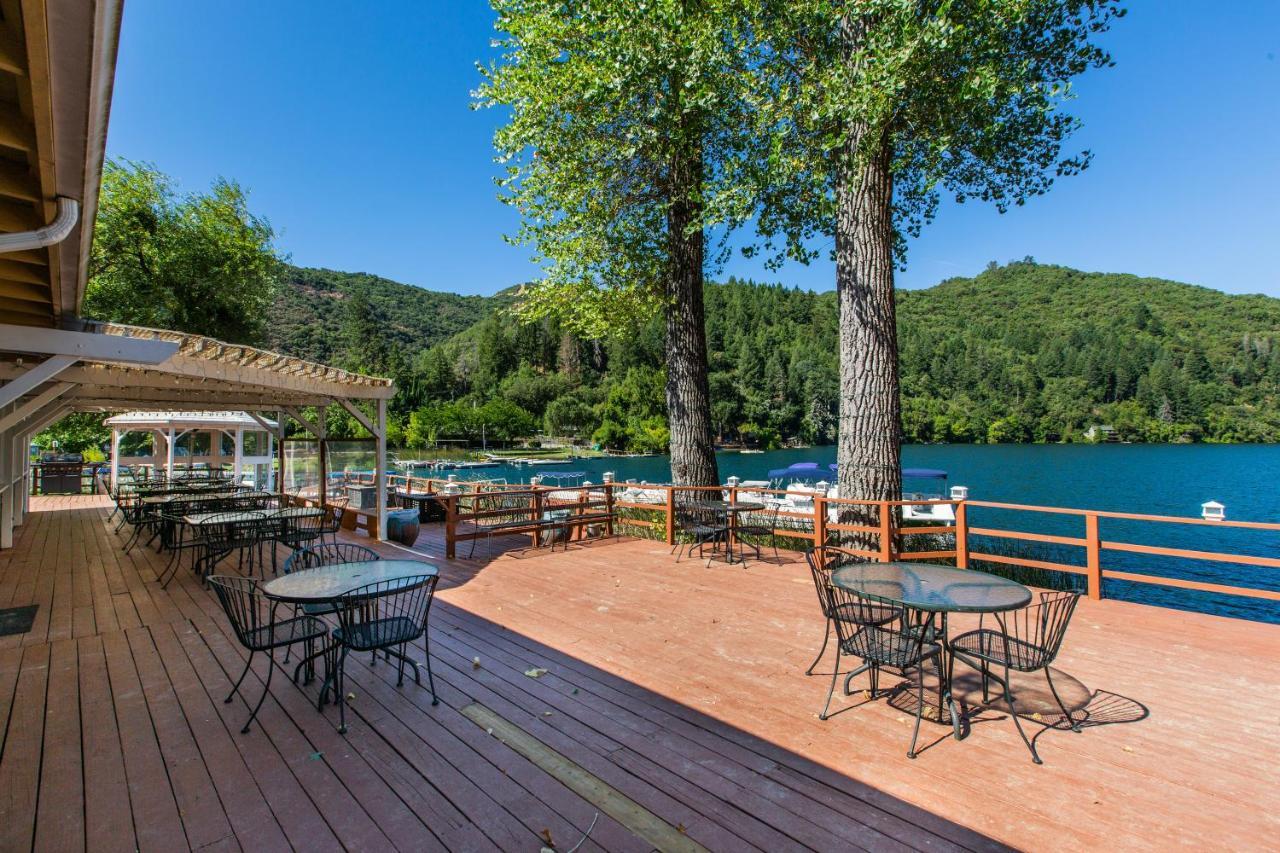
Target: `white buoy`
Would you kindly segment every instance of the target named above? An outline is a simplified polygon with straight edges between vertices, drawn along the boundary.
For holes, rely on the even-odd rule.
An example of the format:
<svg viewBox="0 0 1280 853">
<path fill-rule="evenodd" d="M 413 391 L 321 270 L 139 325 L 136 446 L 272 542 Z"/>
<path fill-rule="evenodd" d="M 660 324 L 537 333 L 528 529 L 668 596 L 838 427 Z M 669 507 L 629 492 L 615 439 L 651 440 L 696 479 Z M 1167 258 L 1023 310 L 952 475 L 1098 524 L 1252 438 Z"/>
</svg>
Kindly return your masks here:
<svg viewBox="0 0 1280 853">
<path fill-rule="evenodd" d="M 1202 510 L 1202 518 L 1206 520 L 1215 521 L 1221 521 L 1225 520 L 1225 506 L 1218 502 L 1211 500 L 1201 504 Z"/>
</svg>

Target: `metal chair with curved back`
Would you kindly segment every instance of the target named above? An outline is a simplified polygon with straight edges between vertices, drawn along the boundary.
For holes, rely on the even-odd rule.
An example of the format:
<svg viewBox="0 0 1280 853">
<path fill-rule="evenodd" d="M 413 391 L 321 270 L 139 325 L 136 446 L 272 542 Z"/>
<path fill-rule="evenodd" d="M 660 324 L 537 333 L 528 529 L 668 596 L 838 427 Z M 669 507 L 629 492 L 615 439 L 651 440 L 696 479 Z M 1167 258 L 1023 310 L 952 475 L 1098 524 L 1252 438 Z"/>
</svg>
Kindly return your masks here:
<svg viewBox="0 0 1280 853">
<path fill-rule="evenodd" d="M 309 616 L 299 616 L 280 621 L 275 620 L 273 605 L 258 591 L 259 583 L 257 579 L 237 576 L 212 576 L 207 580 L 214 590 L 240 644 L 250 652 L 244 669 L 224 701 L 230 703 L 240 688 L 252 665 L 254 657 L 258 652 L 266 652 L 269 662 L 268 676 L 262 694 L 241 731 L 247 733 L 269 691 L 275 665 L 272 650 L 302 642 L 310 655 L 316 640 L 324 640 L 329 635 L 329 626 L 323 620 Z"/>
<path fill-rule="evenodd" d="M 1013 612 L 992 614 L 1003 630 L 985 628 L 980 620 L 978 629 L 961 634 L 950 641 L 953 657 L 963 661 L 982 674 L 983 701 L 989 701 L 989 680 L 994 679 L 1002 685 L 1004 698 L 1017 729 L 1037 765 L 1042 763 L 1034 743 L 1024 732 L 1016 707 L 1010 679 L 1010 670 L 1027 673 L 1043 670 L 1051 693 L 1072 730 L 1078 733 L 1082 729 L 1059 695 L 1053 682 L 1050 666 L 1059 653 L 1069 623 L 1080 597 L 1079 592 L 1052 591 L 1040 593 L 1039 601 Z M 995 668 L 1003 668 L 1003 678 L 994 672 Z"/>
<path fill-rule="evenodd" d="M 350 498 L 345 496 L 326 502 L 325 506 L 326 514 L 322 528 L 321 542 L 327 536 L 330 543 L 337 544 L 337 536 L 341 529 L 346 508 Z"/>
<path fill-rule="evenodd" d="M 405 664 L 413 669 L 415 682 L 421 687 L 420 667 L 405 654 L 408 645 L 419 638 L 423 640 L 425 659 L 433 706 L 438 704 L 431 667 L 427 622 L 438 579 L 437 575 L 418 575 L 370 583 L 343 595 L 337 602 L 338 627 L 332 634 L 339 647 L 333 673 L 333 685 L 340 710 L 340 732 L 345 733 L 345 661 L 349 652 L 382 652 L 399 660 L 397 686 L 402 686 Z"/>
<path fill-rule="evenodd" d="M 842 566 L 862 560 L 833 546 L 820 546 L 806 551 L 806 560 L 809 566 L 826 623 L 824 629 L 824 639 L 818 654 L 804 673 L 810 676 L 827 649 L 836 618 L 851 618 L 854 614 L 845 612 L 844 605 L 833 600 L 833 589 L 830 579 L 833 572 Z M 875 605 L 880 608 L 876 624 L 888 624 L 902 616 L 902 609 L 887 605 Z"/>
<path fill-rule="evenodd" d="M 886 668 L 905 674 L 910 670 L 915 670 L 917 702 L 916 718 L 907 755 L 914 760 L 921 721 L 924 714 L 924 664 L 931 659 L 940 667 L 942 646 L 932 640 L 931 615 L 921 618 L 913 612 L 893 608 L 827 583 L 824 592 L 820 585 L 820 596 L 826 595 L 829 624 L 835 627 L 837 639 L 837 655 L 827 699 L 819 718 L 825 720 L 840 672 L 840 658 L 845 655 L 862 659 L 862 664 L 846 674 L 843 691 L 849 696 L 852 679 L 863 672 L 871 673 L 870 699 L 877 698 L 879 671 Z M 811 558 L 811 568 L 818 562 Z M 893 627 L 900 619 L 901 627 Z"/>
<path fill-rule="evenodd" d="M 711 565 L 717 544 L 723 543 L 728 548 L 729 525 L 725 515 L 714 510 L 699 506 L 695 500 L 675 505 L 673 522 L 678 534 L 682 534 L 686 541 L 677 540 L 674 551 L 678 563 L 682 549 L 686 557 L 690 556 L 696 546 L 700 560 L 707 545 L 712 545 L 712 556 L 708 558 L 707 567 Z"/>
</svg>

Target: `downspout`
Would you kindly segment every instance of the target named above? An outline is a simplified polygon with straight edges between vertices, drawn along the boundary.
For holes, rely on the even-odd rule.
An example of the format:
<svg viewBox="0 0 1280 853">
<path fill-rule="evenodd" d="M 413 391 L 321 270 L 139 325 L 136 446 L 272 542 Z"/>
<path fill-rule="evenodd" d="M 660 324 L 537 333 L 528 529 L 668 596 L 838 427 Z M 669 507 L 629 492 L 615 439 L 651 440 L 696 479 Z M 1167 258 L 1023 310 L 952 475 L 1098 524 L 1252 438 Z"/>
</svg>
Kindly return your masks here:
<svg viewBox="0 0 1280 853">
<path fill-rule="evenodd" d="M 57 214 L 53 222 L 40 228 L 24 232 L 0 234 L 0 254 L 42 248 L 60 243 L 68 237 L 78 221 L 80 209 L 79 201 L 60 195 L 57 199 Z"/>
</svg>

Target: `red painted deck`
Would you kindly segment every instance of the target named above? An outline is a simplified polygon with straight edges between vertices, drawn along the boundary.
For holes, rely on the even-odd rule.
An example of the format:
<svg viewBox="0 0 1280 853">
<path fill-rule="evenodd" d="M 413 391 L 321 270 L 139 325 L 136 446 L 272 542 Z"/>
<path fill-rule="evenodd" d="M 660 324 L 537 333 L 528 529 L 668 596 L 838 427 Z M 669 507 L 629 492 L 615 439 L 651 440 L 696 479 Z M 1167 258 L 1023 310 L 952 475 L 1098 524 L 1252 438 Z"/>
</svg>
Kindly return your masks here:
<svg viewBox="0 0 1280 853">
<path fill-rule="evenodd" d="M 831 672 L 828 658 L 811 678 L 803 674 L 822 637 L 816 602 L 804 565 L 759 563 L 743 568 L 674 561 L 660 543 L 628 540 L 556 552 L 512 552 L 489 559 L 445 561 L 429 530 L 419 544 L 443 573 L 430 636 L 441 704 L 433 709 L 426 689 L 395 687 L 389 668 L 357 663 L 349 673 L 355 717 L 346 739 L 308 701 L 314 695 L 279 677 L 252 733 L 240 735 L 245 707 L 221 701 L 244 659 L 211 595 L 187 574 L 162 591 L 153 578 L 162 560 L 144 548 L 123 556 L 101 498 L 36 499 L 14 549 L 0 553 L 0 607 L 40 604 L 33 631 L 0 642 L 0 849 L 539 849 L 545 829 L 561 851 L 578 842 L 600 809 L 460 713 L 476 702 L 511 721 L 704 847 L 720 850 L 962 848 L 1070 849 L 1199 847 L 1268 848 L 1280 834 L 1280 665 L 1280 627 L 1109 601 L 1081 603 L 1057 665 L 1071 702 L 1088 705 L 1096 721 L 1081 734 L 1049 730 L 1038 741 L 1046 765 L 1034 767 L 1006 716 L 986 710 L 963 743 L 927 722 L 921 736 L 930 746 L 915 762 L 905 758 L 909 716 L 881 701 L 817 720 Z M 582 850 L 647 850 L 652 846 L 602 813 Z"/>
</svg>

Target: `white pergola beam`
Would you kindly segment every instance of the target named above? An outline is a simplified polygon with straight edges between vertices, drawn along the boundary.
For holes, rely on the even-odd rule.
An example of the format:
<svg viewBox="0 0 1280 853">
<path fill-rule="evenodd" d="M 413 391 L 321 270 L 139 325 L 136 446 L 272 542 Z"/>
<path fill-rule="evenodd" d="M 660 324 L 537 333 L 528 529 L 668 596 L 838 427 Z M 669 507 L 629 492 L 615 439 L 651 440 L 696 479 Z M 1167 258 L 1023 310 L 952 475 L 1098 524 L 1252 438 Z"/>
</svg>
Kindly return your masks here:
<svg viewBox="0 0 1280 853">
<path fill-rule="evenodd" d="M 303 426 L 306 430 L 319 439 L 323 439 L 326 437 L 324 428 L 317 423 L 310 420 L 303 415 L 299 408 L 291 406 L 285 406 L 284 411 L 286 412 Z"/>
<path fill-rule="evenodd" d="M 178 351 L 180 345 L 175 342 L 82 332 L 4 324 L 0 324 L 0 337 L 5 351 L 56 356 L 70 356 L 75 360 L 108 361 L 152 365 L 165 361 Z"/>
<path fill-rule="evenodd" d="M 77 358 L 67 355 L 55 355 L 23 371 L 0 388 L 0 408 L 6 407 L 64 371 L 76 362 Z"/>
<path fill-rule="evenodd" d="M 28 401 L 19 403 L 11 413 L 0 417 L 0 432 L 6 431 L 40 410 L 74 387 L 69 383 L 56 383 Z"/>
</svg>

